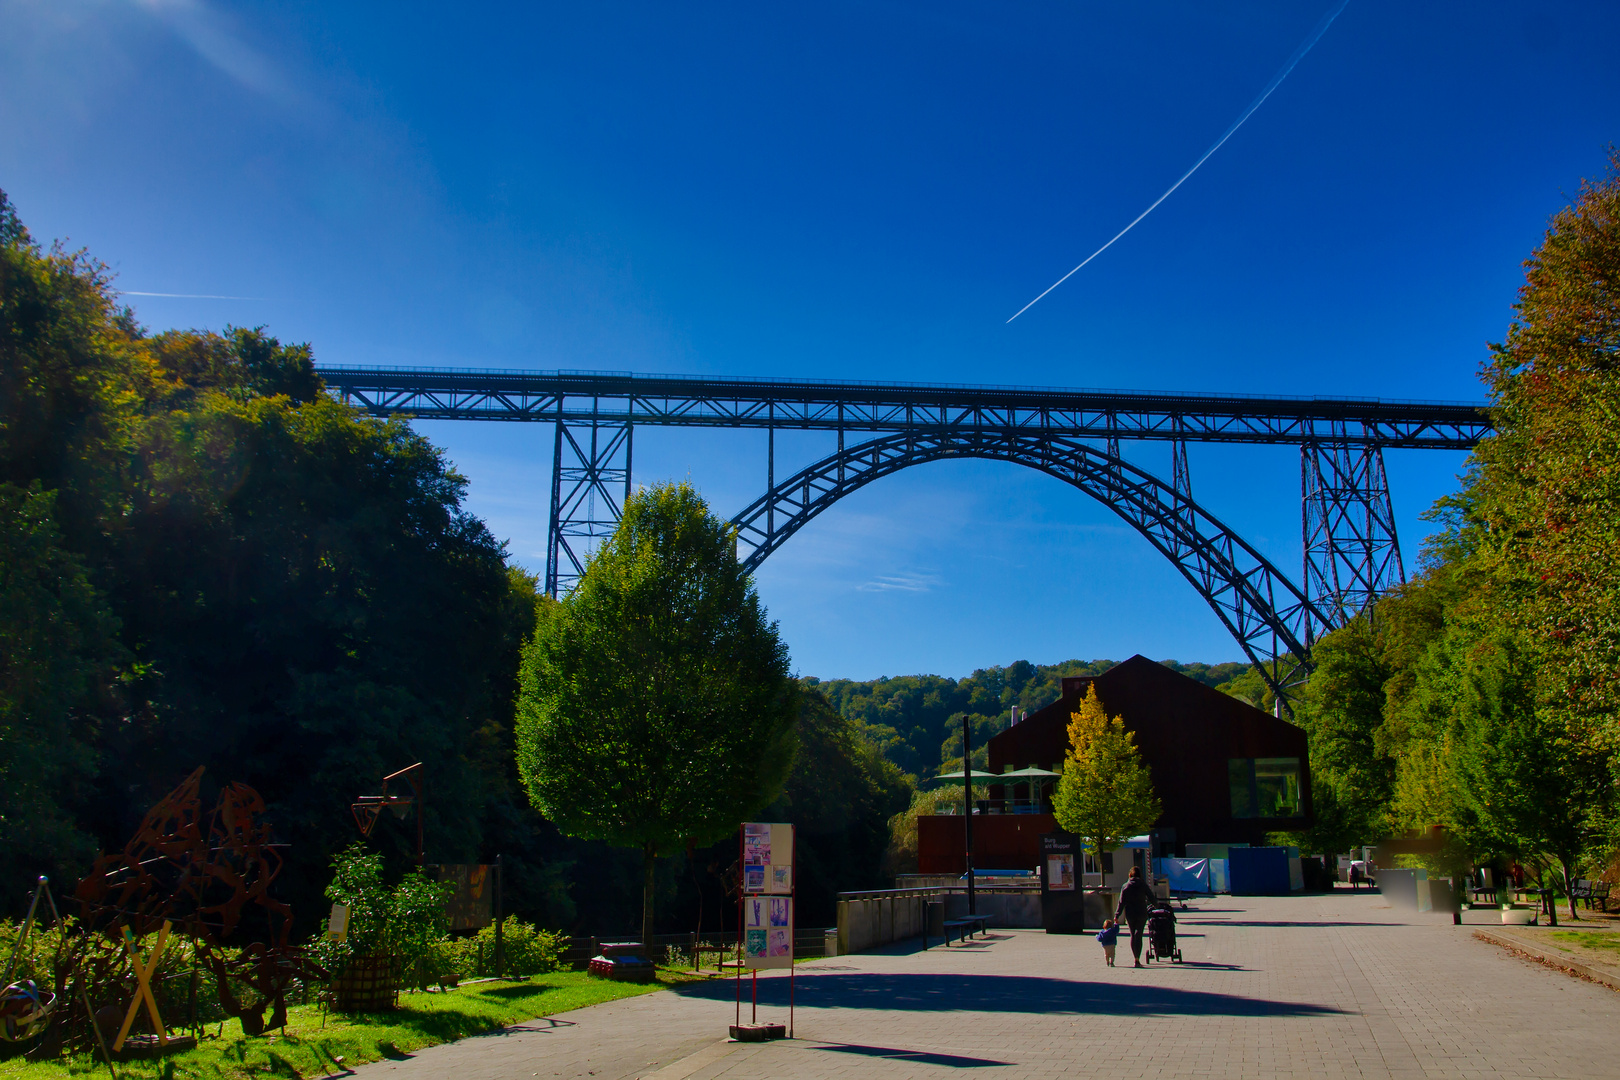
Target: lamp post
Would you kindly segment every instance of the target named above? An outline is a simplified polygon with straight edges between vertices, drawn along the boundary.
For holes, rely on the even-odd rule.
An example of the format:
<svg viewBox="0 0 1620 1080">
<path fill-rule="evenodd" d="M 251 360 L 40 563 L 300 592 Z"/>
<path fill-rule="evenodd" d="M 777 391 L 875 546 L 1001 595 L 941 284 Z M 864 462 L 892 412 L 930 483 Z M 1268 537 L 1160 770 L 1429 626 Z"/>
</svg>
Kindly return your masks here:
<svg viewBox="0 0 1620 1080">
<path fill-rule="evenodd" d="M 975 878 L 973 864 L 973 849 L 971 760 L 970 723 L 968 714 L 964 713 L 962 717 L 964 761 L 963 767 L 964 787 L 964 807 L 968 916 L 976 916 Z"/>
</svg>

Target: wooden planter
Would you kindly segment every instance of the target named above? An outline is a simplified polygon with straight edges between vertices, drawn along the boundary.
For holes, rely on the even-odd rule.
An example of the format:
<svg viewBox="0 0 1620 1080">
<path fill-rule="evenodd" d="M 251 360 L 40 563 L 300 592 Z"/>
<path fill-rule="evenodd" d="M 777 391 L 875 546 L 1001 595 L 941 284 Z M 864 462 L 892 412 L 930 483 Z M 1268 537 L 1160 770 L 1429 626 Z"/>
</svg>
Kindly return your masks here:
<svg viewBox="0 0 1620 1080">
<path fill-rule="evenodd" d="M 380 954 L 352 959 L 332 983 L 333 1007 L 338 1012 L 380 1012 L 396 1008 L 402 972 L 402 958 L 396 954 Z"/>
</svg>

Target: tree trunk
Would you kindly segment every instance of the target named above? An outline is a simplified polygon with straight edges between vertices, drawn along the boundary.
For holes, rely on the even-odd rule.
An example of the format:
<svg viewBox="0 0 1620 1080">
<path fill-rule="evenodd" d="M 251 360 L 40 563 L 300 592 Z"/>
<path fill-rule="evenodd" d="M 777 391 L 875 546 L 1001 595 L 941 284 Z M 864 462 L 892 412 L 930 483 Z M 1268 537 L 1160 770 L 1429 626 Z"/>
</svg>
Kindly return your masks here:
<svg viewBox="0 0 1620 1080">
<path fill-rule="evenodd" d="M 1569 905 L 1571 919 L 1578 921 L 1577 902 L 1573 894 L 1573 881 L 1571 873 L 1571 864 L 1568 860 L 1560 859 L 1564 882 L 1564 886 Z"/>
<path fill-rule="evenodd" d="M 655 873 L 656 850 L 653 844 L 649 842 L 644 844 L 643 889 L 642 943 L 649 952 L 647 959 L 651 960 L 654 917 Z"/>
</svg>

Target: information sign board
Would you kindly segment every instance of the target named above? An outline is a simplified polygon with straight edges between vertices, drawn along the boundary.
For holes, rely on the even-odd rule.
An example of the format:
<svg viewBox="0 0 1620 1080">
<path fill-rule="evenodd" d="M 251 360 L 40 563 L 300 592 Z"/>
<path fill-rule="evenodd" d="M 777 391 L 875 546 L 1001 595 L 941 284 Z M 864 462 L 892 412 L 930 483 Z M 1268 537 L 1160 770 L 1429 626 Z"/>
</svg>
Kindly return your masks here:
<svg viewBox="0 0 1620 1080">
<path fill-rule="evenodd" d="M 794 826 L 780 823 L 744 823 L 742 830 L 741 896 L 742 962 L 747 969 L 792 968 L 794 932 Z"/>
</svg>

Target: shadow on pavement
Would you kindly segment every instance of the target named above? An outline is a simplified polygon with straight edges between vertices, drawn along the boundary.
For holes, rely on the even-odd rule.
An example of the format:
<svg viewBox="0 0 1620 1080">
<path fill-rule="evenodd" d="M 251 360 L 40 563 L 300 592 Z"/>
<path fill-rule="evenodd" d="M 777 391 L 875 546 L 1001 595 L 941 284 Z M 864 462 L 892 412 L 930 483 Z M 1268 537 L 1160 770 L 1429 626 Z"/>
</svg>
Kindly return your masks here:
<svg viewBox="0 0 1620 1080">
<path fill-rule="evenodd" d="M 935 1065 L 944 1067 L 965 1068 L 1011 1066 L 1017 1063 L 996 1060 L 946 1054 L 853 1044 L 823 1044 L 812 1047 L 819 1050 Z"/>
<path fill-rule="evenodd" d="M 1217 920 L 1201 921 L 1189 918 L 1180 921 L 1177 925 L 1198 926 L 1291 928 L 1354 927 L 1380 927 L 1395 928 L 1404 925 L 1394 922 L 1370 921 L 1350 921 L 1327 919 L 1312 921 L 1244 920 Z"/>
<path fill-rule="evenodd" d="M 1152 985 L 1136 986 L 1030 976 L 975 975 L 922 973 L 870 973 L 810 975 L 808 971 L 794 983 L 795 1004 L 808 1008 L 1021 1013 L 1094 1014 L 1120 1016 L 1165 1015 L 1237 1016 L 1242 1017 L 1325 1015 L 1343 1012 L 1330 1007 Z M 684 996 L 731 1001 L 737 991 L 730 980 L 674 987 L 671 991 Z M 760 980 L 757 987 L 760 1004 L 788 1005 L 789 980 L 777 977 Z M 746 1002 L 751 989 L 745 985 L 742 990 Z"/>
</svg>

